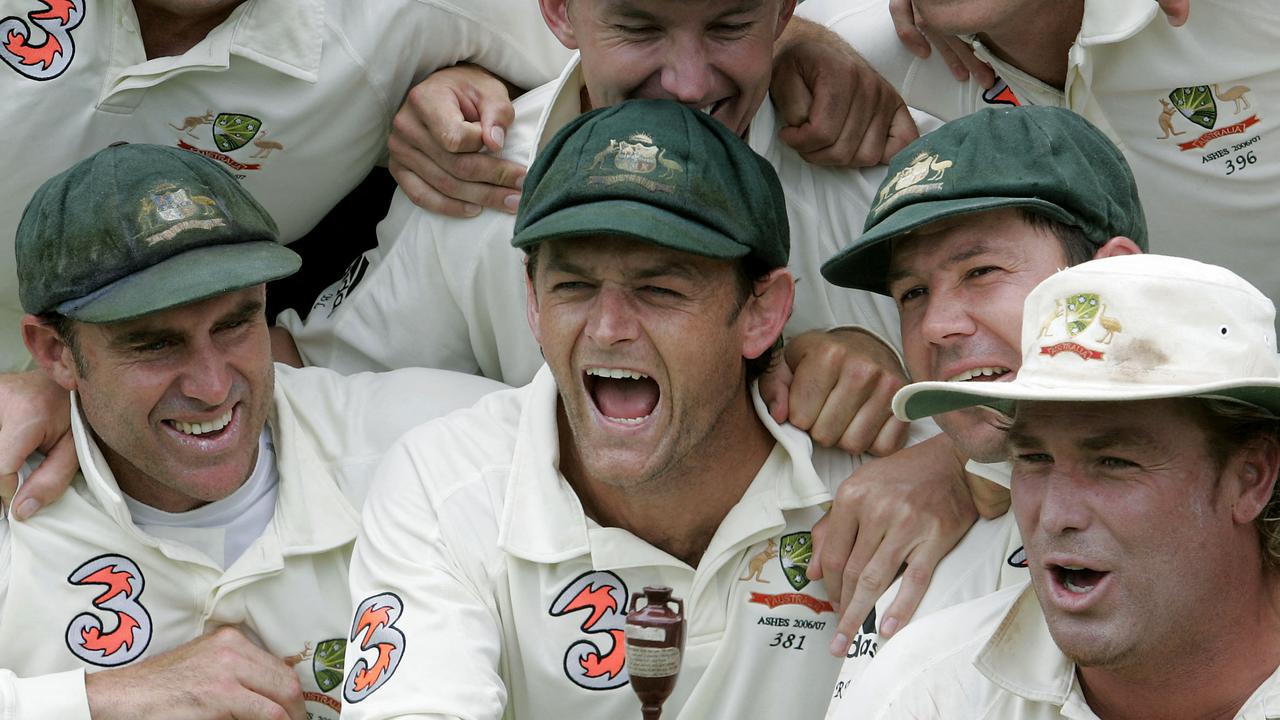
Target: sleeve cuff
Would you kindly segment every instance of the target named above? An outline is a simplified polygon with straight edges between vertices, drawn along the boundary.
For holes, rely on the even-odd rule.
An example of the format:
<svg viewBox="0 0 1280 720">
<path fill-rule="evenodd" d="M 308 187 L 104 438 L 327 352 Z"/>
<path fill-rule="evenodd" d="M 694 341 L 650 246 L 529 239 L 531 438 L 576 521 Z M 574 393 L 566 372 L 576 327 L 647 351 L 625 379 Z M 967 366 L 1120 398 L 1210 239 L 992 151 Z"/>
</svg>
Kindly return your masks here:
<svg viewBox="0 0 1280 720">
<path fill-rule="evenodd" d="M 3 708 L 3 720 L 37 720 L 51 718 L 62 720 L 91 720 L 86 691 L 84 669 L 44 675 L 28 678 L 16 678 L 12 679 L 13 699 L 12 707 Z"/>
</svg>

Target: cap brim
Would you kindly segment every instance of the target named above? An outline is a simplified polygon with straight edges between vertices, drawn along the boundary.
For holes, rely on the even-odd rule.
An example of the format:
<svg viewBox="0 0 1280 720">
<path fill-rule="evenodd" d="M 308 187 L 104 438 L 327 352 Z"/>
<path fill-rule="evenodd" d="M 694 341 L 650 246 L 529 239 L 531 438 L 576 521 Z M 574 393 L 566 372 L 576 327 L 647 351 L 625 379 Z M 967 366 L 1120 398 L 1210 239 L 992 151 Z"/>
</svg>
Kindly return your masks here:
<svg viewBox="0 0 1280 720">
<path fill-rule="evenodd" d="M 1259 377 L 1195 385 L 1173 385 L 1043 386 L 1019 381 L 970 383 L 948 382 L 923 382 L 909 385 L 898 392 L 893 399 L 893 411 L 901 420 L 912 420 L 974 406 L 987 406 L 1009 415 L 1015 401 L 1094 402 L 1115 402 L 1197 397 L 1230 399 L 1254 405 L 1280 416 L 1280 379 Z"/>
<path fill-rule="evenodd" d="M 1054 203 L 1035 197 L 981 197 L 977 198 L 961 198 L 911 203 L 895 211 L 860 236 L 849 246 L 826 261 L 821 268 L 822 275 L 834 285 L 888 295 L 887 275 L 889 270 L 890 248 L 886 241 L 942 219 L 997 209 L 1018 207 L 1039 209 L 1058 221 L 1073 225 L 1078 223 L 1069 213 Z"/>
<path fill-rule="evenodd" d="M 626 237 L 673 249 L 713 258 L 730 259 L 744 257 L 750 253 L 749 247 L 703 224 L 651 205 L 628 200 L 607 200 L 560 209 L 523 229 L 512 238 L 512 246 L 524 248 L 550 239 L 609 235 Z"/>
<path fill-rule="evenodd" d="M 88 323 L 105 323 L 127 320 L 289 276 L 298 270 L 302 260 L 296 253 L 274 241 L 254 241 L 241 243 L 204 246 L 171 257 L 157 264 L 123 278 L 84 297 L 64 302 L 55 309 L 69 318 Z"/>
</svg>

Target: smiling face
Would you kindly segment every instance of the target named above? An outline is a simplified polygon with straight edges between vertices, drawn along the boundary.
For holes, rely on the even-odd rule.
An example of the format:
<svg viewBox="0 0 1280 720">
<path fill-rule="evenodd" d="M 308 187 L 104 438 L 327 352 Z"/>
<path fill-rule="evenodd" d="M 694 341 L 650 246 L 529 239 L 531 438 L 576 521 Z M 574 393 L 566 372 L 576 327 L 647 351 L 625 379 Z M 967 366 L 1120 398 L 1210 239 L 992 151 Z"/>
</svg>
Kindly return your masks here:
<svg viewBox="0 0 1280 720">
<path fill-rule="evenodd" d="M 1025 543 L 1033 584 L 1055 643 L 1082 666 L 1108 668 L 1159 667 L 1170 658 L 1188 658 L 1200 651 L 1198 629 L 1215 633 L 1216 613 L 1223 612 L 1221 593 L 1239 582 L 1228 570 L 1252 563 L 1257 575 L 1257 533 L 1247 524 L 1233 523 L 1227 482 L 1211 453 L 1192 400 L 1099 403 L 1020 402 L 1009 436 L 1013 464 L 1012 507 Z"/>
<path fill-rule="evenodd" d="M 941 220 L 893 241 L 888 288 L 899 307 L 905 360 L 914 381 L 1001 382 L 1013 380 L 1021 362 L 1020 340 L 1023 303 L 1033 287 L 1067 263 L 1060 242 L 1050 232 L 1033 227 L 1015 209 L 1002 209 Z M 985 463 L 1005 459 L 1004 437 L 997 414 L 985 408 L 971 408 L 935 416 L 939 424 L 971 458 Z"/>
<path fill-rule="evenodd" d="M 83 411 L 121 488 L 133 498 L 168 512 L 184 511 L 229 495 L 245 481 L 255 464 L 259 438 L 272 402 L 273 370 L 264 311 L 265 287 L 261 285 L 131 320 L 100 325 L 75 323 L 75 340 L 85 373 L 64 357 L 62 373 L 78 392 Z"/>
<path fill-rule="evenodd" d="M 742 296 L 734 262 L 703 257 L 621 238 L 547 240 L 539 249 L 529 297 L 530 322 L 560 391 L 562 453 L 586 477 L 618 488 L 634 488 L 657 479 L 681 477 L 692 467 L 701 467 L 733 452 L 731 444 L 746 424 L 758 424 L 746 386 L 743 357 L 755 357 L 767 349 L 782 327 L 772 315 L 762 320 L 761 297 Z"/>
<path fill-rule="evenodd" d="M 674 100 L 695 108 L 706 110 L 737 134 L 743 134 L 766 96 L 772 72 L 773 44 L 782 31 L 796 2 L 791 0 L 542 0 L 544 16 L 555 35 L 570 49 L 579 49 L 589 108 L 607 107 L 634 98 Z"/>
</svg>

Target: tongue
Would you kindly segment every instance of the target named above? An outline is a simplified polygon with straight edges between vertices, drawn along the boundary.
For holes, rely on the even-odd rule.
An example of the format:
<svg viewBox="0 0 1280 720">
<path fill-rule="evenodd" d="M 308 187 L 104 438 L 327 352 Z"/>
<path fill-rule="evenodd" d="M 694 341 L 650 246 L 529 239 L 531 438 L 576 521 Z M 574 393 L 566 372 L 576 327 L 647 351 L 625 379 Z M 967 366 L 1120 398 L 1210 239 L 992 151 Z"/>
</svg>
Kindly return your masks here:
<svg viewBox="0 0 1280 720">
<path fill-rule="evenodd" d="M 658 386 L 650 379 L 632 380 L 595 377 L 593 396 L 597 407 L 604 416 L 615 418 L 632 419 L 645 417 L 651 413 L 656 406 L 659 395 Z"/>
</svg>

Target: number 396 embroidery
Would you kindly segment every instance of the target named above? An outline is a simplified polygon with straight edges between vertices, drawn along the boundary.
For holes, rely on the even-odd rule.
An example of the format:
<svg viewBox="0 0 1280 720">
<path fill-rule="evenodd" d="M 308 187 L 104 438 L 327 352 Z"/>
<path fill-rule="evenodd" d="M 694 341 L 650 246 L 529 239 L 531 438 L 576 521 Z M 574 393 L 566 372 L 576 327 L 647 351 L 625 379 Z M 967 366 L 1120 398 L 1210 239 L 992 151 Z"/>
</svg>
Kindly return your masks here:
<svg viewBox="0 0 1280 720">
<path fill-rule="evenodd" d="M 152 636 L 152 623 L 149 613 L 139 602 L 145 583 L 142 573 L 133 561 L 121 555 L 103 555 L 84 563 L 67 577 L 68 582 L 76 586 L 99 585 L 107 588 L 92 600 L 93 608 L 110 613 L 103 616 L 88 612 L 76 615 L 67 627 L 66 642 L 71 653 L 88 663 L 105 667 L 119 666 L 138 658 L 146 649 Z"/>
</svg>

